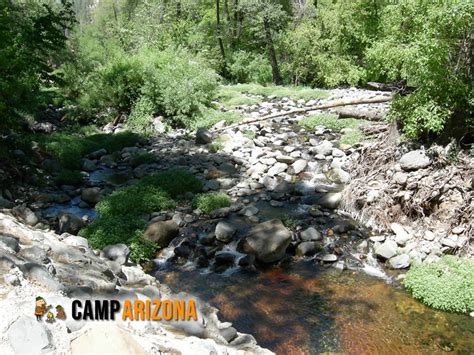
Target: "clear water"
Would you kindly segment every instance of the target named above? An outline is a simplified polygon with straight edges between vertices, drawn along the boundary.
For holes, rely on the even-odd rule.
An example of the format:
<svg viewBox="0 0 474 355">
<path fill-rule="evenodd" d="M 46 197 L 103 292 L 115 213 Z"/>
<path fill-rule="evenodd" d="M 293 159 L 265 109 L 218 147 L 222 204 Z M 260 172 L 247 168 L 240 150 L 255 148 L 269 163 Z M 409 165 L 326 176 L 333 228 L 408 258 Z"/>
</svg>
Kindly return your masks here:
<svg viewBox="0 0 474 355">
<path fill-rule="evenodd" d="M 267 347 L 279 354 L 316 354 L 326 352 L 335 352 L 349 354 L 439 354 L 449 352 L 461 354 L 474 354 L 474 320 L 468 316 L 441 312 L 428 308 L 412 298 L 401 288 L 361 272 L 347 270 L 343 272 L 318 265 L 312 260 L 293 264 L 284 269 L 273 267 L 257 273 L 235 272 L 228 276 L 191 270 L 171 270 L 158 272 L 156 277 L 176 291 L 185 291 L 201 297 L 220 309 L 220 320 L 232 322 L 239 331 L 253 334 L 261 346 Z"/>
</svg>

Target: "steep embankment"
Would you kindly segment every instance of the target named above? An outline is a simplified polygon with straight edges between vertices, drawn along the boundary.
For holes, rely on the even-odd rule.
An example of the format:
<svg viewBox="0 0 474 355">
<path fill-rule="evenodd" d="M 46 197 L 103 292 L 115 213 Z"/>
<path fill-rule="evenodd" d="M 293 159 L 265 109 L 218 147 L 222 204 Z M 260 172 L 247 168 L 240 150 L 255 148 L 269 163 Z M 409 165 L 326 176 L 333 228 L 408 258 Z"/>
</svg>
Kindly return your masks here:
<svg viewBox="0 0 474 355">
<path fill-rule="evenodd" d="M 230 323 L 219 323 L 216 309 L 188 294 L 174 294 L 164 285 L 159 284 L 154 278 L 144 273 L 140 267 L 127 265 L 128 247 L 116 246 L 99 255 L 92 250 L 84 238 L 66 234 L 60 235 L 33 229 L 24 225 L 9 214 L 0 213 L 0 269 L 3 277 L 0 281 L 0 307 L 2 311 L 0 318 L 0 350 L 1 354 L 20 353 L 89 353 L 93 351 L 102 351 L 118 353 L 154 353 L 158 352 L 175 353 L 216 353 L 221 354 L 270 353 L 257 346 L 253 337 L 235 332 Z M 108 322 L 72 320 L 70 312 L 73 299 L 142 299 L 177 299 L 184 300 L 195 299 L 197 306 L 197 321 L 122 321 L 118 319 Z M 39 322 L 34 318 L 36 296 L 42 296 L 49 305 L 61 305 L 65 309 L 67 318 L 53 323 Z M 232 344 L 226 341 L 233 339 Z"/>
</svg>

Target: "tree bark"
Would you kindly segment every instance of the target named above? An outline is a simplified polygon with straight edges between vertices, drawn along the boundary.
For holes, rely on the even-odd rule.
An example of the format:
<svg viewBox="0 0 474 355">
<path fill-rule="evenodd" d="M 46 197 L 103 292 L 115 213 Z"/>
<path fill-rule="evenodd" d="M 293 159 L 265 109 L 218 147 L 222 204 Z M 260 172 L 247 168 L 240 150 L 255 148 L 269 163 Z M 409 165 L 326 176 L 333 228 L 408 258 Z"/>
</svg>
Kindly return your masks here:
<svg viewBox="0 0 474 355">
<path fill-rule="evenodd" d="M 275 51 L 273 43 L 271 31 L 268 19 L 265 18 L 263 21 L 266 41 L 269 56 L 272 69 L 272 80 L 275 85 L 281 85 L 282 82 L 279 70 Z"/>
<path fill-rule="evenodd" d="M 225 78 L 227 75 L 227 65 L 226 61 L 225 50 L 222 38 L 221 24 L 220 19 L 220 0 L 216 0 L 216 17 L 217 27 L 216 29 L 219 47 L 223 63 L 222 66 L 221 73 Z"/>
</svg>

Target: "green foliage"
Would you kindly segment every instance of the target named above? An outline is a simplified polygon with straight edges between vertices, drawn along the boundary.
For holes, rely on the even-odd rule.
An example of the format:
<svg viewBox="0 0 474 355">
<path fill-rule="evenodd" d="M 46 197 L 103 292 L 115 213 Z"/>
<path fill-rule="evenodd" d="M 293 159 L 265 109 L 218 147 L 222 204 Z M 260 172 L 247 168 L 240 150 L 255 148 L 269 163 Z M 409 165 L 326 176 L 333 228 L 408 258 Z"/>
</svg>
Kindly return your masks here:
<svg viewBox="0 0 474 355">
<path fill-rule="evenodd" d="M 145 97 L 140 97 L 134 104 L 130 114 L 126 121 L 126 125 L 129 130 L 136 133 L 144 135 L 150 135 L 153 131 L 151 126 L 154 115 L 155 107 L 153 103 L 149 98 Z"/>
<path fill-rule="evenodd" d="M 193 200 L 193 208 L 200 210 L 203 213 L 207 214 L 217 209 L 231 206 L 231 201 L 229 196 L 224 193 L 218 192 L 210 192 L 212 193 L 201 194 L 197 195 Z"/>
<path fill-rule="evenodd" d="M 234 86 L 228 86 L 222 85 L 219 90 L 217 95 L 217 99 L 220 105 L 231 109 L 243 105 L 252 105 L 260 103 L 261 101 L 259 98 L 250 97 L 235 89 L 234 90 Z"/>
<path fill-rule="evenodd" d="M 256 135 L 256 133 L 254 131 L 250 130 L 245 130 L 243 134 L 246 138 L 250 139 L 254 139 Z"/>
<path fill-rule="evenodd" d="M 130 132 L 122 132 L 118 134 L 96 134 L 88 136 L 61 132 L 45 135 L 37 135 L 33 138 L 37 140 L 41 147 L 55 159 L 59 161 L 62 167 L 73 170 L 79 170 L 82 157 L 99 149 L 105 148 L 109 154 L 120 150 L 125 147 L 133 146 L 140 140 L 139 136 Z"/>
<path fill-rule="evenodd" d="M 413 265 L 408 272 L 404 281 L 405 288 L 412 293 L 414 297 L 429 306 L 438 309 L 451 312 L 468 313 L 474 311 L 474 280 L 472 276 L 474 275 L 474 261 L 453 256 L 444 256 L 438 261 L 430 264 L 426 263 Z"/>
<path fill-rule="evenodd" d="M 301 99 L 307 100 L 318 99 L 322 99 L 328 97 L 329 93 L 323 90 L 313 89 L 307 87 L 299 86 L 273 86 L 275 85 L 264 86 L 257 84 L 239 84 L 231 87 L 227 87 L 228 91 L 229 90 L 235 91 L 239 93 L 246 93 L 254 95 L 282 97 L 288 97 L 296 100 Z"/>
<path fill-rule="evenodd" d="M 157 248 L 156 244 L 142 238 L 146 222 L 142 217 L 153 212 L 174 208 L 175 202 L 172 198 L 189 191 L 196 192 L 200 190 L 200 182 L 191 174 L 184 170 L 175 169 L 146 177 L 136 184 L 115 191 L 98 203 L 96 207 L 99 217 L 80 231 L 80 235 L 88 239 L 92 247 L 100 249 L 111 244 L 124 243 L 130 246 L 131 250 L 130 259 L 136 262 L 142 262 L 151 258 Z"/>
<path fill-rule="evenodd" d="M 224 112 L 211 109 L 206 111 L 192 123 L 190 127 L 191 129 L 206 128 L 212 127 L 212 126 L 221 121 L 225 121 L 228 124 L 236 123 L 241 121 L 242 117 L 241 113 L 230 111 Z"/>
<path fill-rule="evenodd" d="M 65 30 L 70 29 L 74 21 L 70 4 L 66 2 L 62 5 L 50 5 L 40 2 L 16 2 L 0 0 L 0 55 L 0 129 L 18 127 L 22 124 L 21 120 L 29 115 L 35 115 L 39 106 L 47 101 L 53 93 L 43 89 L 49 88 L 58 80 L 53 74 L 53 68 L 51 64 L 56 62 L 59 54 L 63 52 L 66 42 Z"/>
<path fill-rule="evenodd" d="M 366 123 L 366 121 L 357 119 L 349 118 L 343 118 L 339 119 L 338 115 L 329 113 L 322 113 L 308 116 L 301 119 L 298 124 L 303 127 L 311 130 L 318 126 L 323 126 L 332 130 L 339 131 L 344 128 L 358 128 L 361 124 Z"/>
<path fill-rule="evenodd" d="M 57 185 L 68 185 L 77 186 L 81 185 L 83 181 L 83 177 L 79 171 L 64 169 L 63 168 L 55 178 L 55 181 Z"/>
<path fill-rule="evenodd" d="M 213 153 L 217 153 L 219 151 L 223 149 L 223 147 L 222 143 L 212 143 L 208 145 L 208 148 L 209 152 Z"/>
<path fill-rule="evenodd" d="M 130 164 L 134 167 L 136 167 L 143 164 L 151 164 L 155 162 L 157 157 L 152 153 L 146 152 L 143 153 L 135 154 L 131 157 Z"/>
<path fill-rule="evenodd" d="M 396 4 L 386 6 L 381 17 L 381 37 L 367 51 L 369 75 L 372 79 L 385 81 L 398 80 L 405 80 L 409 86 L 415 87 L 415 92 L 411 95 L 397 98 L 392 107 L 390 118 L 401 120 L 406 137 L 415 138 L 429 134 L 440 134 L 452 117 L 457 116 L 458 120 L 451 128 L 472 126 L 473 122 L 463 120 L 472 116 L 469 100 L 472 100 L 472 74 L 469 68 L 471 59 L 467 53 L 472 50 L 472 43 L 469 39 L 473 31 L 474 15 L 474 4 L 470 2 L 417 2 L 410 0 L 403 0 Z"/>
<path fill-rule="evenodd" d="M 236 82 L 243 83 L 251 83 L 266 84 L 272 82 L 272 73 L 270 64 L 268 60 L 263 54 L 253 53 L 242 51 L 238 51 L 233 54 L 232 61 L 229 66 L 229 70 L 232 77 Z"/>
<path fill-rule="evenodd" d="M 298 226 L 299 222 L 299 220 L 287 214 L 285 214 L 281 217 L 281 221 L 286 228 L 293 230 Z"/>
<path fill-rule="evenodd" d="M 343 134 L 339 141 L 342 144 L 353 145 L 367 141 L 367 139 L 363 132 L 356 128 L 356 129 L 351 130 Z"/>
</svg>

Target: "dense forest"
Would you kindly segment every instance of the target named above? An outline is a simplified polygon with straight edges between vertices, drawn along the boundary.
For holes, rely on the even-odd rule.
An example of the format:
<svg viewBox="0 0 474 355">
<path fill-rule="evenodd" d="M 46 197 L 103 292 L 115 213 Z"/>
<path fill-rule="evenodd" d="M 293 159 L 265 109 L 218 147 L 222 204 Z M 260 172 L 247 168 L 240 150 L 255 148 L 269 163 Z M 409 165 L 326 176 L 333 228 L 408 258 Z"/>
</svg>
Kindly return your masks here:
<svg viewBox="0 0 474 355">
<path fill-rule="evenodd" d="M 398 121 L 407 137 L 429 139 L 441 136 L 456 136 L 465 144 L 470 143 L 472 128 L 472 53 L 474 5 L 469 1 L 446 2 L 406 0 L 397 1 L 369 0 L 347 1 L 325 0 L 304 1 L 236 0 L 195 1 L 167 0 L 160 1 L 132 0 L 21 1 L 1 0 L 0 113 L 2 129 L 24 129 L 50 105 L 64 110 L 66 120 L 82 124 L 109 122 L 120 113 L 125 114 L 130 128 L 141 131 L 153 115 L 163 115 L 171 126 L 191 126 L 202 117 L 210 114 L 211 101 L 216 97 L 219 83 L 248 83 L 298 85 L 322 88 L 342 86 L 362 86 L 371 81 L 387 83 L 397 88 L 398 93 L 389 115 L 390 119 Z"/>
</svg>

